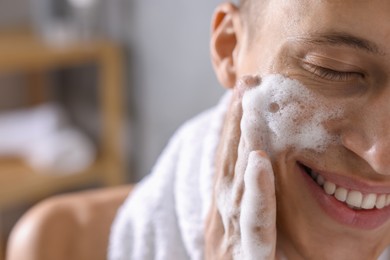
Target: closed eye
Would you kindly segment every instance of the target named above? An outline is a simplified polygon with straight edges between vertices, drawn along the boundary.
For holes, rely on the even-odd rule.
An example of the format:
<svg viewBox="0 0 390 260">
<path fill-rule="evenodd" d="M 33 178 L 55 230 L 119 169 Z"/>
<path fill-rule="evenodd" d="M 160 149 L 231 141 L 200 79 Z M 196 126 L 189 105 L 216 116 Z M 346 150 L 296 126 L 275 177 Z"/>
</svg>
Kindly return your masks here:
<svg viewBox="0 0 390 260">
<path fill-rule="evenodd" d="M 303 63 L 303 67 L 308 71 L 315 75 L 323 79 L 337 81 L 349 81 L 354 80 L 358 78 L 364 78 L 364 74 L 359 72 L 338 71 L 331 69 L 319 66 L 309 63 L 304 62 L 306 63 Z"/>
</svg>

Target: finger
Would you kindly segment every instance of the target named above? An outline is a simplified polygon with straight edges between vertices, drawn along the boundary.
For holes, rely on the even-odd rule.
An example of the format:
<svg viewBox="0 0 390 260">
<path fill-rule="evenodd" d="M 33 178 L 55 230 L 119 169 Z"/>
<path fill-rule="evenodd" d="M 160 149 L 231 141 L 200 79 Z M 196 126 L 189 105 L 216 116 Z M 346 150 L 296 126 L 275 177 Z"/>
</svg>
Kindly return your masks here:
<svg viewBox="0 0 390 260">
<path fill-rule="evenodd" d="M 260 84 L 261 80 L 259 76 L 244 76 L 238 80 L 236 86 L 233 91 L 232 100 L 227 113 L 225 117 L 224 127 L 222 132 L 222 136 L 218 153 L 219 163 L 221 166 L 220 170 L 222 175 L 226 177 L 232 177 L 234 173 L 235 166 L 237 158 L 237 153 L 241 135 L 240 124 L 242 116 L 242 99 L 243 95 L 247 90 L 252 88 Z"/>
<path fill-rule="evenodd" d="M 223 255 L 228 255 L 231 250 L 230 242 L 225 239 L 227 235 L 233 233 L 233 229 L 230 219 L 234 215 L 231 203 L 231 193 L 230 189 L 231 183 L 231 176 L 233 176 L 234 168 L 237 157 L 237 149 L 240 137 L 240 122 L 242 115 L 242 107 L 241 102 L 243 86 L 239 88 L 234 88 L 229 107 L 225 116 L 223 128 L 219 144 L 217 155 L 217 172 L 215 176 L 214 196 L 206 222 L 206 241 L 208 242 L 206 246 L 206 259 L 219 259 Z"/>
<path fill-rule="evenodd" d="M 245 76 L 238 81 L 236 86 L 233 91 L 230 105 L 225 117 L 224 127 L 222 133 L 217 155 L 217 165 L 216 184 L 214 192 L 214 197 L 212 207 L 216 207 L 219 209 L 213 214 L 211 211 L 208 220 L 208 230 L 211 232 L 210 237 L 219 234 L 221 229 L 224 233 L 224 244 L 221 248 L 223 253 L 230 252 L 233 245 L 230 238 L 239 234 L 239 204 L 235 203 L 234 197 L 231 188 L 234 176 L 235 167 L 238 155 L 237 152 L 241 134 L 240 125 L 242 114 L 242 98 L 245 91 L 260 84 L 260 78 L 257 76 Z"/>
<path fill-rule="evenodd" d="M 240 140 L 238 145 L 237 154 L 237 160 L 235 164 L 233 187 L 232 188 L 232 201 L 236 206 L 241 204 L 242 197 L 244 190 L 244 173 L 247 166 L 249 152 L 255 150 L 259 149 L 263 149 L 262 145 L 258 141 L 258 135 L 252 135 L 249 139 L 247 135 L 248 129 L 248 114 L 245 118 L 245 111 L 242 111 L 241 115 L 240 128 Z M 238 81 L 237 85 L 238 91 L 241 96 L 241 106 L 243 110 L 243 98 L 245 91 L 260 85 L 262 79 L 258 76 L 245 76 Z M 254 144 L 256 143 L 256 149 Z"/>
<path fill-rule="evenodd" d="M 218 152 L 217 171 L 216 179 L 215 195 L 216 205 L 220 214 L 215 223 L 214 221 L 214 226 L 223 226 L 224 238 L 221 247 L 221 255 L 231 251 L 232 245 L 230 238 L 236 234 L 240 234 L 237 232 L 238 222 L 239 208 L 233 203 L 231 187 L 233 182 L 234 172 L 238 154 L 237 152 L 241 134 L 240 125 L 242 114 L 242 98 L 245 87 L 244 85 L 238 85 L 234 89 L 230 105 L 225 117 L 224 126 L 220 142 L 220 148 Z"/>
<path fill-rule="evenodd" d="M 243 255 L 243 259 L 275 259 L 276 237 L 276 200 L 275 193 L 274 176 L 271 163 L 265 153 L 260 151 L 255 151 L 250 153 L 244 179 L 245 189 L 242 201 L 241 208 L 240 224 L 241 232 L 241 246 Z"/>
<path fill-rule="evenodd" d="M 247 75 L 245 76 L 244 76 L 237 81 L 236 87 L 237 89 L 242 98 L 242 96 L 245 91 L 261 84 L 261 80 L 260 76 L 256 75 L 250 76 L 252 75 Z"/>
<path fill-rule="evenodd" d="M 211 209 L 206 219 L 205 226 L 205 254 L 205 259 L 222 259 L 224 258 L 215 257 L 223 254 L 223 250 L 221 249 L 223 240 L 221 239 L 224 235 L 224 228 L 220 214 L 215 204 L 215 200 L 212 201 Z"/>
</svg>

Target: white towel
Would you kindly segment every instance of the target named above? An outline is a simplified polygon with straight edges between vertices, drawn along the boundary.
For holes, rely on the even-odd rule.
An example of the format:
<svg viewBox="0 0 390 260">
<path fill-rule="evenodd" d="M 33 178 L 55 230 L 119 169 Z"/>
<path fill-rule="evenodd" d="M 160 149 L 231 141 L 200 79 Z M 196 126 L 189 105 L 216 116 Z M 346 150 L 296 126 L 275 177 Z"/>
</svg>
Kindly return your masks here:
<svg viewBox="0 0 390 260">
<path fill-rule="evenodd" d="M 32 140 L 40 139 L 48 135 L 60 127 L 64 124 L 64 116 L 61 110 L 56 105 L 50 104 L 47 104 L 29 109 L 24 109 L 8 112 L 4 112 L 0 114 L 0 156 L 19 156 L 24 153 Z"/>
<path fill-rule="evenodd" d="M 92 143 L 84 134 L 72 127 L 66 127 L 53 132 L 44 137 L 31 140 L 28 147 L 26 149 L 24 155 L 24 159 L 34 168 L 43 173 L 56 173 L 62 175 L 76 174 L 88 168 L 94 161 L 96 157 L 96 149 Z"/>
<path fill-rule="evenodd" d="M 226 94 L 217 107 L 205 112 L 183 125 L 172 138 L 149 176 L 137 185 L 135 189 L 120 209 L 112 227 L 108 255 L 109 260 L 142 259 L 203 259 L 203 225 L 210 203 L 211 196 L 212 178 L 214 171 L 214 156 L 219 137 L 221 127 L 230 94 Z"/>
<path fill-rule="evenodd" d="M 59 106 L 55 104 L 45 104 L 35 108 L 19 110 L 0 114 L 0 156 L 10 156 L 19 157 L 27 161 L 33 167 L 42 172 L 53 172 L 64 174 L 76 173 L 86 168 L 92 164 L 95 159 L 96 149 L 90 140 L 83 134 L 68 123 L 65 114 Z"/>
<path fill-rule="evenodd" d="M 149 176 L 137 185 L 135 189 L 120 208 L 111 228 L 108 256 L 108 260 L 147 260 L 151 259 L 162 260 L 203 259 L 204 242 L 203 237 L 204 224 L 211 202 L 215 152 L 218 142 L 224 116 L 231 94 L 227 93 L 217 107 L 200 115 L 183 125 L 172 138 Z M 389 259 L 385 252 L 380 260 Z"/>
</svg>

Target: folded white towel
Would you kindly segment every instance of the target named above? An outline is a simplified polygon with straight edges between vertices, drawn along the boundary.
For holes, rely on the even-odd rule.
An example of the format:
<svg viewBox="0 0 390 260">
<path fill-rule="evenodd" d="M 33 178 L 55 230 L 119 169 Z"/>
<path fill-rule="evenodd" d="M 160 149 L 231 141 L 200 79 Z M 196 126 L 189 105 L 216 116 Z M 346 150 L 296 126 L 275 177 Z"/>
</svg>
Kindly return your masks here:
<svg viewBox="0 0 390 260">
<path fill-rule="evenodd" d="M 63 175 L 77 173 L 89 167 L 94 162 L 96 152 L 94 147 L 87 137 L 77 130 L 69 127 L 56 131 L 44 137 L 32 140 L 29 146 L 25 151 L 25 160 L 33 167 L 40 170 L 44 173 L 57 173 Z M 54 169 L 56 171 L 50 171 Z"/>
<path fill-rule="evenodd" d="M 53 104 L 47 104 L 34 108 L 0 113 L 0 156 L 19 156 L 25 153 L 26 149 L 33 140 L 41 139 L 55 131 L 64 124 L 64 117 L 62 112 L 59 107 Z"/>
<path fill-rule="evenodd" d="M 219 138 L 223 120 L 230 94 L 226 94 L 217 107 L 198 116 L 181 127 L 171 140 L 159 159 L 151 174 L 137 185 L 135 189 L 120 208 L 111 230 L 108 256 L 108 260 L 147 260 L 151 259 L 162 260 L 203 259 L 204 240 L 203 239 L 205 218 L 210 208 L 213 181 L 215 152 Z M 380 260 L 390 259 L 385 251 Z"/>
<path fill-rule="evenodd" d="M 64 113 L 58 105 L 52 104 L 46 104 L 31 109 L 27 109 L 4 113 L 0 114 L 0 156 L 14 156 L 23 158 L 35 168 L 43 172 L 70 173 L 75 173 L 84 169 L 93 163 L 96 152 L 93 144 L 84 134 L 70 126 L 66 118 Z M 49 171 L 54 169 L 56 171 Z"/>
</svg>

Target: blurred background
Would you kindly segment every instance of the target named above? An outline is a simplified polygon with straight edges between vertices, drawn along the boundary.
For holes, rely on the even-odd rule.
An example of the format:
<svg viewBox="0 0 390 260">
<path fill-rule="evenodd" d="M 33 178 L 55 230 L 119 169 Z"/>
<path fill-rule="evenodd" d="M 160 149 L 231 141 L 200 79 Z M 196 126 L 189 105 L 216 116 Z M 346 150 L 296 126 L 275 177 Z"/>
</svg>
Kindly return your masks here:
<svg viewBox="0 0 390 260">
<path fill-rule="evenodd" d="M 221 0 L 196 1 L 158 0 L 1 0 L 0 5 L 0 216 L 1 245 L 5 243 L 9 232 L 16 221 L 27 209 L 44 198 L 64 192 L 136 182 L 148 173 L 172 134 L 184 121 L 215 104 L 224 91 L 217 82 L 209 59 L 209 44 L 210 24 L 213 10 Z"/>
</svg>

